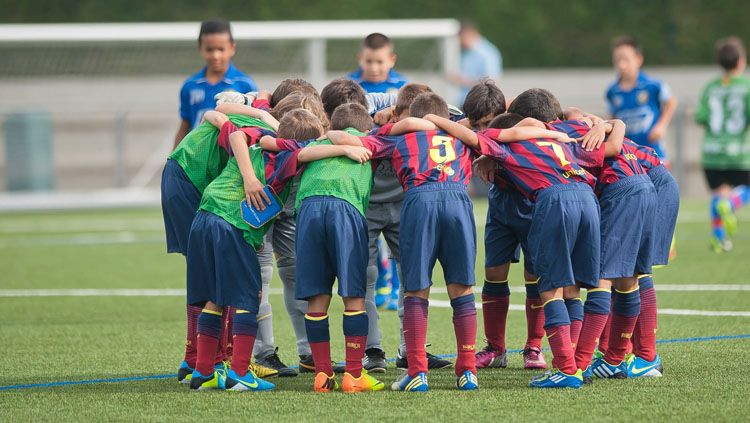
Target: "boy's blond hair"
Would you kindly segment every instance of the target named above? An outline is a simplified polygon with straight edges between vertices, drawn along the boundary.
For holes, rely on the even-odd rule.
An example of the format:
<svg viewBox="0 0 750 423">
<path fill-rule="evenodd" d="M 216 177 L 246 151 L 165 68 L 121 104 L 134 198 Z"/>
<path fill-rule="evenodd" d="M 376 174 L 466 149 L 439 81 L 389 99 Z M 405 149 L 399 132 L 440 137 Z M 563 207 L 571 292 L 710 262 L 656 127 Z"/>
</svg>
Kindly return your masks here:
<svg viewBox="0 0 750 423">
<path fill-rule="evenodd" d="M 320 119 L 312 113 L 305 109 L 299 108 L 286 112 L 279 122 L 279 129 L 276 134 L 280 138 L 298 140 L 306 140 L 315 139 L 321 136 L 325 131 Z"/>
<path fill-rule="evenodd" d="M 303 109 L 307 110 L 317 117 L 326 130 L 329 126 L 328 118 L 324 110 L 320 97 L 316 95 L 294 93 L 285 97 L 272 109 L 271 113 L 276 119 L 281 120 L 287 112 L 297 109 Z"/>
</svg>

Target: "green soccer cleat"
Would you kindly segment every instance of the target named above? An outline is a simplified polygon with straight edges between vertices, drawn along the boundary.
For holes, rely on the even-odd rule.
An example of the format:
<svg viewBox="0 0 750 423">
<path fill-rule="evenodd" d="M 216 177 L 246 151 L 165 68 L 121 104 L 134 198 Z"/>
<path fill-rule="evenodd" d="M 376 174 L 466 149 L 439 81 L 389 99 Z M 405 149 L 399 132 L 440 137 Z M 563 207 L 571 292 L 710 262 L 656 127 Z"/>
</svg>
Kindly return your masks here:
<svg viewBox="0 0 750 423">
<path fill-rule="evenodd" d="M 738 221 L 731 204 L 728 199 L 724 199 L 719 202 L 717 206 L 717 211 L 722 221 L 727 237 L 733 238 L 737 231 Z"/>
</svg>

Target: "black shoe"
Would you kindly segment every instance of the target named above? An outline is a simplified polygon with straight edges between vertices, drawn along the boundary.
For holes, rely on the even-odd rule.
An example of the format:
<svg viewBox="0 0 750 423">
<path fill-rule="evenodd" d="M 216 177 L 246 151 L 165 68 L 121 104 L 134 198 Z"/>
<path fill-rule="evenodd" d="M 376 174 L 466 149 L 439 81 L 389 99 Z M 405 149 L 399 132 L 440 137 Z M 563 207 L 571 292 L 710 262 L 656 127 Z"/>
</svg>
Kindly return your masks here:
<svg viewBox="0 0 750 423">
<path fill-rule="evenodd" d="M 428 362 L 428 369 L 434 370 L 435 369 L 441 369 L 453 367 L 453 363 L 447 360 L 438 357 L 426 351 L 426 355 Z M 408 370 L 408 362 L 406 357 L 403 357 L 399 354 L 396 361 L 397 368 L 401 370 Z"/>
<path fill-rule="evenodd" d="M 370 348 L 365 350 L 365 356 L 363 360 L 363 368 L 370 373 L 386 373 L 386 369 L 387 365 L 386 356 L 384 351 L 378 348 Z"/>
<path fill-rule="evenodd" d="M 273 369 L 278 371 L 278 377 L 294 377 L 298 375 L 297 371 L 290 368 L 281 361 L 277 353 L 278 351 L 278 347 L 276 347 L 273 353 L 261 358 L 256 358 L 256 363 L 263 366 Z"/>
<path fill-rule="evenodd" d="M 312 355 L 300 355 L 299 370 L 300 373 L 315 373 L 315 366 L 314 361 Z M 345 365 L 341 364 L 337 364 L 332 361 L 332 367 L 335 373 L 345 373 Z"/>
</svg>

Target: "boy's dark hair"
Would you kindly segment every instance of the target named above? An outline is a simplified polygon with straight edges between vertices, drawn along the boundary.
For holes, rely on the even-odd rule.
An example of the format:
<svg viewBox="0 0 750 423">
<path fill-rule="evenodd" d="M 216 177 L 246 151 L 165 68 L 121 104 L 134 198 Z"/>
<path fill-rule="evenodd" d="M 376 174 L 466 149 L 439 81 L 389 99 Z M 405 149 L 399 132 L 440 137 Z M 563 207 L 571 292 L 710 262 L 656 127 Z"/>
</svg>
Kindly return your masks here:
<svg viewBox="0 0 750 423">
<path fill-rule="evenodd" d="M 745 56 L 745 48 L 741 39 L 737 37 L 729 37 L 719 40 L 716 44 L 716 53 L 717 61 L 721 67 L 727 71 L 730 71 L 736 68 L 741 58 Z"/>
<path fill-rule="evenodd" d="M 428 114 L 432 114 L 446 118 L 451 118 L 447 104 L 443 98 L 437 94 L 432 92 L 426 92 L 418 95 L 409 107 L 409 113 L 411 117 L 416 117 L 421 118 Z"/>
<path fill-rule="evenodd" d="M 234 43 L 233 35 L 232 35 L 230 23 L 226 20 L 220 19 L 214 19 L 210 20 L 202 21 L 201 25 L 198 38 L 198 42 L 199 46 L 201 45 L 203 36 L 213 34 L 221 34 L 225 33 L 229 35 L 230 42 Z"/>
<path fill-rule="evenodd" d="M 339 105 L 347 103 L 355 103 L 360 104 L 366 108 L 368 105 L 364 89 L 360 85 L 353 81 L 345 78 L 339 78 L 332 81 L 323 88 L 320 95 L 324 108 L 326 114 L 330 117 Z"/>
<path fill-rule="evenodd" d="M 357 103 L 345 103 L 336 108 L 331 117 L 331 130 L 343 130 L 349 128 L 353 128 L 363 132 L 369 131 L 373 126 L 373 120 L 365 107 Z"/>
<path fill-rule="evenodd" d="M 463 105 L 463 111 L 472 123 L 476 122 L 489 115 L 496 116 L 506 111 L 506 101 L 503 93 L 491 79 L 483 79 L 471 88 L 467 95 Z"/>
<path fill-rule="evenodd" d="M 324 129 L 319 119 L 309 111 L 304 109 L 295 109 L 284 114 L 279 123 L 279 129 L 276 134 L 280 138 L 299 140 L 306 140 L 315 139 L 322 135 Z"/>
<path fill-rule="evenodd" d="M 375 50 L 385 47 L 393 47 L 393 44 L 389 37 L 381 33 L 372 33 L 365 37 L 362 44 L 362 48 L 367 48 Z"/>
<path fill-rule="evenodd" d="M 423 93 L 430 93 L 434 91 L 427 85 L 419 83 L 407 83 L 399 89 L 397 96 L 397 100 L 394 109 L 394 115 L 397 116 L 401 115 L 404 111 L 408 111 L 411 104 L 417 96 Z"/>
<path fill-rule="evenodd" d="M 554 120 L 563 118 L 563 112 L 559 102 L 555 96 L 547 90 L 539 88 L 533 88 L 525 91 L 514 99 L 507 111 L 513 113 L 526 117 L 530 117 L 545 122 L 549 122 Z"/>
<path fill-rule="evenodd" d="M 515 113 L 507 112 L 501 114 L 497 116 L 492 120 L 488 126 L 489 128 L 500 129 L 505 129 L 510 128 L 514 126 L 524 119 L 524 117 Z"/>
<path fill-rule="evenodd" d="M 638 41 L 633 36 L 625 35 L 627 36 L 622 36 L 615 38 L 612 42 L 612 50 L 622 46 L 628 46 L 633 48 L 638 54 L 642 54 L 642 47 Z"/>
<path fill-rule="evenodd" d="M 273 92 L 269 101 L 271 108 L 275 107 L 281 100 L 292 93 L 309 94 L 314 95 L 319 97 L 319 94 L 312 84 L 305 80 L 300 78 L 289 78 L 282 81 Z"/>
</svg>

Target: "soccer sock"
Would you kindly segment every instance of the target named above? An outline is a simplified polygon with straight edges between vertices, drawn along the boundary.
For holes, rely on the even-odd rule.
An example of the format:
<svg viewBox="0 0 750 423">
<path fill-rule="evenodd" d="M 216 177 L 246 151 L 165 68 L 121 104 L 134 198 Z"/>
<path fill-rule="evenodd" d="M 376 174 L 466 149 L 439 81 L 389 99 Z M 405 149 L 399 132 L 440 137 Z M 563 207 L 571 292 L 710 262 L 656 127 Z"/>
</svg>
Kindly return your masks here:
<svg viewBox="0 0 750 423">
<path fill-rule="evenodd" d="M 350 373 L 354 378 L 360 378 L 362 369 L 362 361 L 367 340 L 368 328 L 368 317 L 365 311 L 349 310 L 345 310 L 343 318 L 343 329 L 345 340 L 346 372 Z"/>
<path fill-rule="evenodd" d="M 328 314 L 320 312 L 308 312 L 305 316 L 305 326 L 315 366 L 315 373 L 323 372 L 329 376 L 334 376 L 331 360 L 330 344 L 329 323 Z"/>
<path fill-rule="evenodd" d="M 526 298 L 525 307 L 527 322 L 527 338 L 526 345 L 537 348 L 541 350 L 543 338 L 545 334 L 544 326 L 545 318 L 543 302 L 539 295 L 537 282 L 526 282 L 525 286 L 526 290 Z"/>
<path fill-rule="evenodd" d="M 613 313 L 610 334 L 609 346 L 605 354 L 604 358 L 609 364 L 617 365 L 623 361 L 628 349 L 631 337 L 637 321 L 640 310 L 640 299 L 638 286 L 634 290 L 623 292 L 616 289 L 613 302 Z"/>
<path fill-rule="evenodd" d="M 419 373 L 428 371 L 427 361 L 425 349 L 428 315 L 428 310 L 429 300 L 411 296 L 404 297 L 404 308 L 403 327 L 405 338 L 407 351 L 408 371 L 409 376 L 414 377 Z"/>
<path fill-rule="evenodd" d="M 482 300 L 482 307 L 484 331 L 485 335 L 490 346 L 496 349 L 504 352 L 506 349 L 506 329 L 510 292 L 508 281 L 492 281 L 485 279 L 481 296 Z"/>
<path fill-rule="evenodd" d="M 575 360 L 578 368 L 584 370 L 588 367 L 592 359 L 593 353 L 596 346 L 609 318 L 611 305 L 611 294 L 609 290 L 592 289 L 588 291 L 586 300 L 584 304 L 584 318 L 578 342 L 575 349 Z"/>
<path fill-rule="evenodd" d="M 230 306 L 224 307 L 224 312 L 222 318 L 222 336 L 220 337 L 215 360 L 215 364 L 219 364 L 229 359 L 232 354 L 232 323 L 235 312 L 234 308 Z"/>
<path fill-rule="evenodd" d="M 547 301 L 544 305 L 545 321 L 544 326 L 553 356 L 552 363 L 553 367 L 567 374 L 574 374 L 577 370 L 570 338 L 570 322 L 564 302 L 561 298 Z"/>
<path fill-rule="evenodd" d="M 710 213 L 712 225 L 712 232 L 714 237 L 718 240 L 723 242 L 726 238 L 726 235 L 722 220 L 719 214 L 718 209 L 718 204 L 722 201 L 722 197 L 715 194 L 712 198 L 710 205 Z"/>
<path fill-rule="evenodd" d="M 232 342 L 233 348 L 231 364 L 231 369 L 237 373 L 241 377 L 246 375 L 250 362 L 254 345 L 258 330 L 257 314 L 246 310 L 236 309 L 232 325 L 232 332 L 233 338 Z"/>
<path fill-rule="evenodd" d="M 453 323 L 457 346 L 457 357 L 455 365 L 455 372 L 458 377 L 465 371 L 468 370 L 476 374 L 476 360 L 475 353 L 477 325 L 476 316 L 476 308 L 473 293 L 455 298 L 450 301 L 453 312 Z"/>
<path fill-rule="evenodd" d="M 744 185 L 735 187 L 731 192 L 730 197 L 730 202 L 732 206 L 734 212 L 736 212 L 750 201 L 750 186 Z"/>
<path fill-rule="evenodd" d="M 565 299 L 565 304 L 571 323 L 570 331 L 572 348 L 575 349 L 578 342 L 583 322 L 584 314 L 584 307 L 581 298 L 573 298 L 569 299 Z"/>
<path fill-rule="evenodd" d="M 186 305 L 187 319 L 187 334 L 185 348 L 185 355 L 184 359 L 191 368 L 195 368 L 197 355 L 197 329 L 198 319 L 203 308 L 193 305 Z"/>
<path fill-rule="evenodd" d="M 598 345 L 598 350 L 603 353 L 605 353 L 609 346 L 610 333 L 613 313 L 613 306 L 614 292 L 610 292 L 610 308 L 607 321 L 604 328 L 601 333 Z"/>
<path fill-rule="evenodd" d="M 195 369 L 202 375 L 207 376 L 213 374 L 214 361 L 221 336 L 222 336 L 222 313 L 205 309 L 203 309 L 198 318 L 197 327 L 197 355 Z"/>
<path fill-rule="evenodd" d="M 649 361 L 655 360 L 656 356 L 657 309 L 657 304 L 656 293 L 653 284 L 652 275 L 647 275 L 639 279 L 639 293 L 641 305 L 639 314 L 633 336 L 633 351 L 637 356 Z"/>
</svg>

